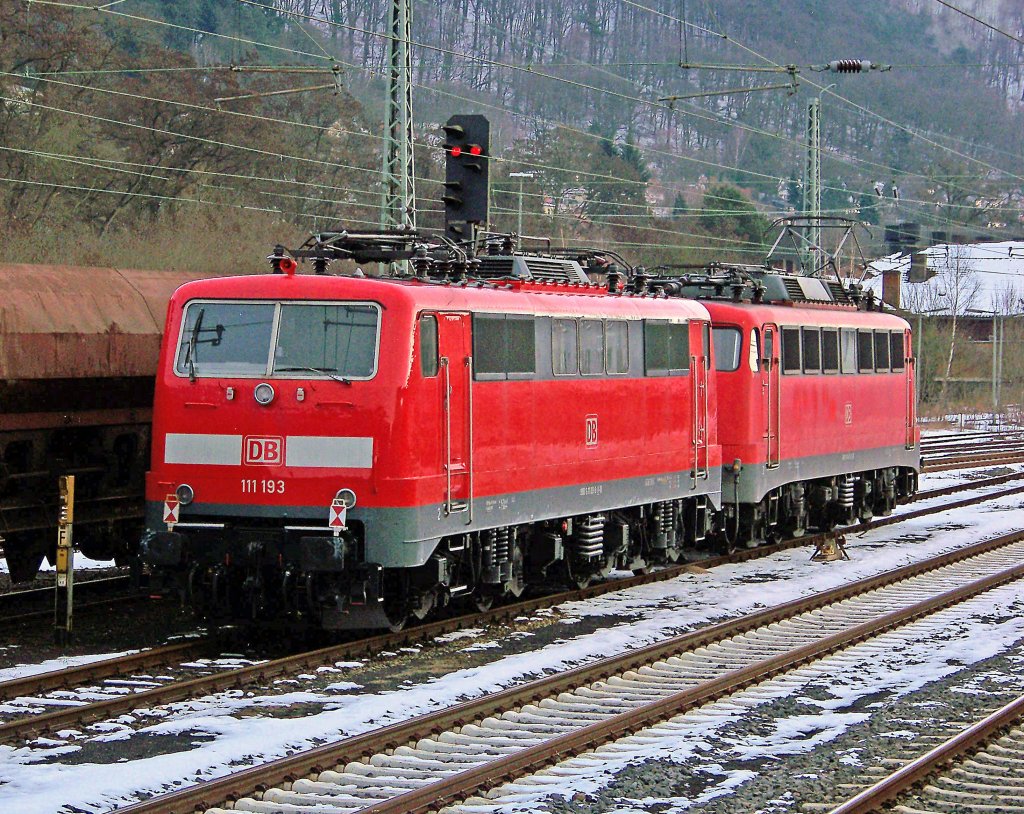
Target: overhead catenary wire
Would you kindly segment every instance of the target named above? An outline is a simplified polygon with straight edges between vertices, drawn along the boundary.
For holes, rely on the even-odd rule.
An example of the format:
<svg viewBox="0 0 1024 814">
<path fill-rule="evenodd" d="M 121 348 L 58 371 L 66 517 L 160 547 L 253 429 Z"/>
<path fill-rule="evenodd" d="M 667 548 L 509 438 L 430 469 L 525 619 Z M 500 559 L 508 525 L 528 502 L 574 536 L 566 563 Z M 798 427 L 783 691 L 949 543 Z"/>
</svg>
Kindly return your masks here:
<svg viewBox="0 0 1024 814">
<path fill-rule="evenodd" d="M 802 148 L 802 142 L 797 142 L 790 138 L 756 128 L 752 128 L 727 120 L 722 120 L 722 117 L 709 116 L 702 112 L 696 112 L 689 109 L 690 114 L 712 121 L 729 126 L 751 131 L 774 138 L 790 142 Z M 326 21 L 315 18 L 311 15 L 306 15 L 293 11 L 287 10 L 275 9 L 276 11 L 308 20 L 316 19 L 321 22 L 325 22 L 330 26 L 342 28 L 369 35 L 386 38 L 390 37 L 390 34 L 376 32 L 357 26 L 352 26 L 332 21 Z M 764 177 L 777 182 L 784 179 L 755 172 L 736 167 L 731 167 L 716 162 L 712 162 L 692 157 L 680 156 L 674 156 L 686 160 L 696 161 L 711 167 L 739 172 L 752 177 Z M 469 59 L 472 59 L 499 67 L 508 67 L 519 70 L 523 70 L 523 66 L 516 66 L 509 63 L 496 62 L 496 61 L 483 59 L 474 55 L 468 55 L 450 49 L 446 49 L 421 43 L 416 43 L 422 47 L 427 47 L 442 52 Z M 588 85 L 584 83 L 578 83 L 555 76 L 540 74 L 547 78 L 557 81 L 563 81 L 598 92 L 608 92 L 603 89 Z M 856 163 L 870 165 L 888 172 L 895 169 L 890 167 L 872 162 L 867 162 L 861 159 L 850 159 Z M 60 6 L 68 6 L 74 8 L 81 8 L 80 4 L 72 4 L 57 2 L 53 0 L 37 0 L 37 2 L 41 2 L 46 4 Z M 266 9 L 273 8 L 262 3 L 255 2 L 255 0 L 235 0 L 237 2 Z M 209 34 L 215 36 L 220 36 L 229 37 L 229 35 L 222 35 L 216 32 L 212 32 L 185 26 L 184 28 L 195 33 Z M 162 25 L 175 25 L 151 18 L 147 18 L 136 15 L 131 15 L 134 19 L 138 19 Z M 749 48 L 738 43 L 734 40 L 730 40 L 751 53 L 771 63 L 771 61 Z M 627 4 L 659 14 L 662 14 L 636 3 L 624 0 Z M 712 33 L 725 39 L 730 38 L 699 26 L 697 28 L 703 32 L 708 33 Z M 274 48 L 282 49 L 282 46 L 271 46 L 265 43 L 259 43 L 253 40 L 243 40 L 250 44 L 267 45 Z M 292 49 L 285 49 L 301 55 L 309 55 L 308 53 Z M 344 63 L 350 65 L 355 68 L 362 70 L 370 70 L 363 66 L 355 65 L 351 65 L 351 63 Z M 587 133 L 588 136 L 599 139 L 604 140 L 601 136 L 597 136 L 593 134 Z M 657 107 L 657 104 L 646 101 L 645 103 L 651 106 Z M 452 94 L 446 94 L 454 97 L 452 98 L 465 98 Z M 674 20 L 679 19 L 668 15 L 662 15 Z M 915 173 L 914 176 L 925 177 Z M 624 80 L 623 77 L 615 77 Z M 816 83 L 810 82 L 817 87 Z M 837 95 L 837 98 L 844 98 Z M 935 145 L 942 148 L 942 145 Z"/>
<path fill-rule="evenodd" d="M 134 19 L 141 19 L 150 22 L 154 22 L 160 24 L 167 24 L 163 21 L 153 20 L 149 18 L 144 18 L 137 15 L 129 15 Z M 785 179 L 775 176 L 771 176 L 763 174 L 759 174 L 763 177 L 774 182 L 785 181 Z M 210 32 L 202 31 L 186 26 L 185 28 L 194 32 L 199 33 L 211 34 L 215 36 L 218 36 L 217 32 Z M 77 8 L 85 8 L 77 4 L 59 3 L 50 3 L 50 5 L 63 6 L 73 6 Z M 725 168 L 726 165 L 718 164 L 714 162 L 709 162 L 703 161 L 705 165 L 714 167 Z M 244 40 L 244 38 L 235 38 L 250 44 L 265 45 L 269 45 L 264 43 L 257 43 L 252 40 Z M 373 32 L 363 29 L 356 28 L 355 30 L 366 31 L 366 33 L 378 36 L 387 36 L 377 34 L 377 32 Z M 737 171 L 746 173 L 748 175 L 755 175 L 749 171 L 736 168 L 732 168 Z M 622 183 L 641 183 L 630 179 L 622 179 Z M 549 78 L 556 81 L 567 81 L 559 77 L 550 76 L 546 78 Z M 716 121 L 733 126 L 730 122 L 721 122 L 720 119 L 712 117 L 712 120 Z M 300 54 L 305 54 L 305 52 L 298 51 L 294 49 L 284 49 Z M 264 4 L 249 2 L 248 5 L 263 6 Z M 599 92 L 604 92 L 603 89 L 597 88 L 592 88 L 592 86 L 587 86 Z M 521 69 L 521 66 L 508 66 L 514 68 Z M 643 7 L 638 4 L 630 4 L 643 8 Z M 358 67 L 362 69 L 362 66 L 355 66 Z M 271 48 L 275 46 L 267 46 Z M 498 65 L 502 63 L 494 63 Z M 582 83 L 574 83 L 579 85 Z M 175 24 L 168 24 L 173 26 Z M 460 98 L 456 96 L 453 98 Z M 456 51 L 451 53 L 457 53 Z M 773 135 L 772 133 L 767 135 Z M 677 158 L 679 156 L 673 156 Z M 516 163 L 522 163 L 521 161 Z M 931 202 L 926 202 L 930 204 Z"/>
</svg>

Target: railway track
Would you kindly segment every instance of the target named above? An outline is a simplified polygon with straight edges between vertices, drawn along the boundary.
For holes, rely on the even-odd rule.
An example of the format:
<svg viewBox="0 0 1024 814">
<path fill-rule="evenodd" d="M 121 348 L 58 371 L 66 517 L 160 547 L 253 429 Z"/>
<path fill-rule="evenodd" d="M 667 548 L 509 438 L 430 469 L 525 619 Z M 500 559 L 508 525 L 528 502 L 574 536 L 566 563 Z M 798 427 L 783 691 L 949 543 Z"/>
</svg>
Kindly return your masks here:
<svg viewBox="0 0 1024 814">
<path fill-rule="evenodd" d="M 139 601 L 145 597 L 145 593 L 134 586 L 132 577 L 126 573 L 114 576 L 78 581 L 74 584 L 75 612 L 100 610 L 132 601 Z M 47 587 L 18 590 L 0 593 L 0 626 L 9 626 L 51 618 L 53 613 L 55 587 Z"/>
<path fill-rule="evenodd" d="M 978 466 L 1017 463 L 1024 461 L 1024 435 L 1017 433 L 1012 434 L 982 434 L 962 440 L 938 440 L 934 438 L 922 440 L 922 472 L 936 472 L 972 466 Z"/>
<path fill-rule="evenodd" d="M 726 700 L 767 679 L 803 667 L 850 645 L 869 640 L 998 587 L 1024 578 L 1024 532 L 1017 531 L 944 556 L 593 663 L 358 736 L 319 747 L 125 808 L 126 814 L 166 814 L 198 810 L 272 812 L 293 806 L 332 812 L 387 814 L 434 811 L 462 801 L 495 804 L 472 797 L 555 763 L 693 711 L 707 716 L 707 704 L 742 702 Z"/>
<path fill-rule="evenodd" d="M 0 716 L 0 742 L 17 742 L 53 731 L 85 725 L 139 709 L 247 686 L 311 670 L 321 666 L 425 642 L 455 631 L 510 622 L 518 617 L 567 602 L 577 601 L 632 587 L 675 578 L 694 565 L 687 563 L 644 574 L 607 581 L 581 589 L 531 598 L 481 612 L 435 620 L 399 632 L 371 636 L 299 654 L 217 670 L 212 660 L 221 652 L 217 640 L 174 645 L 0 683 L 0 700 L 7 700 L 10 713 Z M 1024 492 L 1024 484 L 995 492 L 885 517 L 854 527 L 859 532 Z M 823 534 L 793 539 L 702 560 L 699 564 L 705 568 L 763 557 L 782 550 L 821 543 L 831 536 Z M 923 501 L 1024 479 L 1024 473 L 1013 473 L 921 493 L 914 500 Z M 88 686 L 89 703 L 67 706 L 67 689 Z M 161 679 L 138 672 L 160 667 Z"/>
<path fill-rule="evenodd" d="M 896 770 L 841 804 L 828 809 L 831 814 L 865 814 L 885 810 L 909 814 L 953 814 L 966 811 L 1012 813 L 1024 810 L 1024 695 L 1009 703 L 920 756 L 906 762 Z"/>
</svg>

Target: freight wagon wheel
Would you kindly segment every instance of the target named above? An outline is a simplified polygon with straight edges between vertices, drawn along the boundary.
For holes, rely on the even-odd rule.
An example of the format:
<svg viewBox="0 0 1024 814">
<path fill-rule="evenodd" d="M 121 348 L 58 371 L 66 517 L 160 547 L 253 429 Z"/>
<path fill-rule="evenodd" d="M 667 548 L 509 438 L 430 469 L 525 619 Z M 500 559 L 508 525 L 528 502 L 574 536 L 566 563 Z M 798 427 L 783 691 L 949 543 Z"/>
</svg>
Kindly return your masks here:
<svg viewBox="0 0 1024 814">
<path fill-rule="evenodd" d="M 20 541 L 16 541 L 13 537 L 8 537 L 4 546 L 6 560 L 10 577 L 12 583 L 28 582 L 35 579 L 43 559 L 45 553 L 32 549 L 27 543 L 23 545 Z"/>
</svg>

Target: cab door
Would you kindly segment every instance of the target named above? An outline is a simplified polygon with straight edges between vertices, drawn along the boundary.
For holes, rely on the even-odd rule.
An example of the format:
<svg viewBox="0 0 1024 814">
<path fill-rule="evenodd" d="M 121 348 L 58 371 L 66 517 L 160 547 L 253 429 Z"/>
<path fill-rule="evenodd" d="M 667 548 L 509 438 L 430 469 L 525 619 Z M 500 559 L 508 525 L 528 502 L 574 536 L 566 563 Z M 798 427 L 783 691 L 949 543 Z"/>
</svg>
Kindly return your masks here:
<svg viewBox="0 0 1024 814">
<path fill-rule="evenodd" d="M 762 414 L 764 418 L 765 459 L 766 467 L 770 469 L 780 466 L 780 424 L 781 404 L 779 338 L 779 331 L 777 325 L 766 322 L 762 327 L 762 348 L 760 364 L 762 393 Z"/>
<path fill-rule="evenodd" d="M 916 360 L 913 353 L 913 341 L 911 332 L 906 330 L 904 336 L 904 362 L 906 382 L 906 424 L 905 445 L 907 449 L 913 449 L 916 443 L 917 400 L 916 389 L 916 378 L 915 374 Z"/>
<path fill-rule="evenodd" d="M 708 426 L 708 382 L 711 360 L 711 327 L 708 322 L 694 320 L 691 324 L 691 347 L 697 350 L 690 357 L 691 384 L 691 400 L 693 413 L 692 430 L 692 450 L 693 454 L 691 474 L 692 488 L 696 488 L 699 481 L 708 478 L 708 447 L 709 443 Z"/>
<path fill-rule="evenodd" d="M 442 467 L 445 478 L 445 496 L 443 508 L 446 515 L 466 512 L 468 525 L 472 518 L 473 461 L 472 456 L 472 390 L 473 368 L 471 336 L 471 319 L 467 313 L 438 313 L 438 357 L 442 396 Z"/>
</svg>

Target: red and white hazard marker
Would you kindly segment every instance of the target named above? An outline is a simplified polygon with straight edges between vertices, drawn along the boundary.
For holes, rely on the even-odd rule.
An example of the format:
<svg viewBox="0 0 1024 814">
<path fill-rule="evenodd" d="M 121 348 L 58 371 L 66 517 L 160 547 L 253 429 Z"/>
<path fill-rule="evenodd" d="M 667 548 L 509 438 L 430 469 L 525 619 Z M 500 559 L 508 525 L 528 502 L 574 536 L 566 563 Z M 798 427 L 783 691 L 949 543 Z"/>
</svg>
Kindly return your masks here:
<svg viewBox="0 0 1024 814">
<path fill-rule="evenodd" d="M 163 516 L 163 522 L 169 525 L 175 524 L 179 522 L 179 518 L 180 502 L 176 494 L 170 494 L 165 497 Z"/>
<path fill-rule="evenodd" d="M 329 515 L 329 527 L 339 531 L 346 528 L 347 505 L 340 499 L 335 498 L 332 502 Z"/>
</svg>

